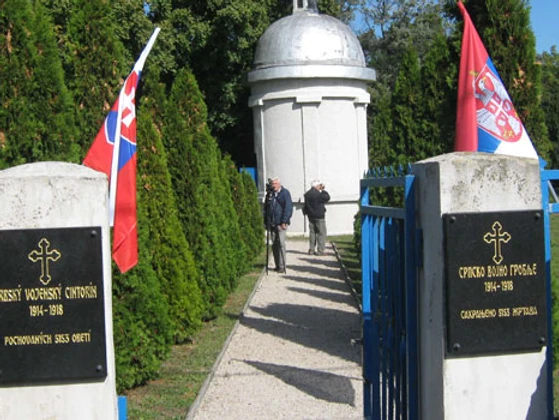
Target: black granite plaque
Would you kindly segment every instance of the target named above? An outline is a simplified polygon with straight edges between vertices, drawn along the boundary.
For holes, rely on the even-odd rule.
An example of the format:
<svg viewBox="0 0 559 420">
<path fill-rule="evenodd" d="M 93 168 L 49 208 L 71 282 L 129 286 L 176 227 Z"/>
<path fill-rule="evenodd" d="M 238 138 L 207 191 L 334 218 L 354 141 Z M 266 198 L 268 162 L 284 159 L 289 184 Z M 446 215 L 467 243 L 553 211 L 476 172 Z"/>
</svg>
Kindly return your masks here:
<svg viewBox="0 0 559 420">
<path fill-rule="evenodd" d="M 100 380 L 106 377 L 105 328 L 101 229 L 97 227 L 77 228 L 10 230 L 0 230 L 0 385 L 35 385 L 39 383 L 52 383 L 91 380 Z"/>
<path fill-rule="evenodd" d="M 524 351 L 539 351 L 546 343 L 547 339 L 545 255 L 543 215 L 542 211 L 512 211 L 493 213 L 473 213 L 447 214 L 443 216 L 445 239 L 447 357 L 489 353 L 503 354 Z"/>
</svg>

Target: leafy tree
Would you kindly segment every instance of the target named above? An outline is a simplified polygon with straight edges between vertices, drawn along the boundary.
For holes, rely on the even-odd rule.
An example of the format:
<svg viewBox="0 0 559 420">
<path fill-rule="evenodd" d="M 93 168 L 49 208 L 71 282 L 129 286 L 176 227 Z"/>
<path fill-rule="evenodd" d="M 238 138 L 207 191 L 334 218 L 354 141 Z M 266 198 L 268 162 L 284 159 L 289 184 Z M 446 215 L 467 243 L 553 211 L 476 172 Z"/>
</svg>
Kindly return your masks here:
<svg viewBox="0 0 559 420">
<path fill-rule="evenodd" d="M 79 157 L 75 141 L 76 132 L 71 110 L 71 98 L 64 81 L 64 76 L 51 23 L 41 3 L 6 0 L 0 15 L 0 71 L 2 75 L 0 82 L 0 156 L 0 168 L 31 162 L 49 160 L 62 160 L 77 162 Z"/>
<path fill-rule="evenodd" d="M 269 4 L 258 0 L 230 0 L 190 1 L 182 0 L 174 1 L 162 0 L 153 2 L 151 8 L 154 21 L 170 24 L 175 35 L 173 48 L 176 61 L 175 68 L 190 67 L 195 75 L 209 108 L 208 123 L 213 133 L 220 138 L 220 144 L 240 161 L 244 157 L 238 152 L 240 143 L 246 144 L 242 151 L 248 150 L 245 139 L 252 137 L 251 112 L 247 105 L 248 101 L 248 87 L 244 80 L 253 60 L 254 46 L 263 32 L 270 23 L 267 13 Z M 243 128 L 236 126 L 240 120 L 244 122 Z"/>
<path fill-rule="evenodd" d="M 369 140 L 369 168 L 376 168 L 393 163 L 392 160 L 392 140 L 391 135 L 393 128 L 393 122 L 391 108 L 391 95 L 387 88 L 380 91 L 375 99 L 377 111 L 373 113 L 369 107 L 368 116 L 369 122 L 368 126 Z"/>
<path fill-rule="evenodd" d="M 404 164 L 432 155 L 446 148 L 441 146 L 441 141 L 446 145 L 450 139 L 441 140 L 438 125 L 442 123 L 437 99 L 448 94 L 448 75 L 439 68 L 439 74 L 432 74 L 435 65 L 441 59 L 434 56 L 432 49 L 436 46 L 438 55 L 445 56 L 444 34 L 449 23 L 443 19 L 441 5 L 431 0 L 367 0 L 361 10 L 365 28 L 359 37 L 369 66 L 377 70 L 377 80 L 370 85 L 371 103 L 368 109 L 370 152 L 369 159 L 371 168 L 399 163 Z M 429 69 L 422 69 L 425 64 Z"/>
<path fill-rule="evenodd" d="M 542 98 L 542 107 L 545 117 L 546 124 L 548 128 L 550 141 L 553 146 L 550 163 L 549 161 L 547 167 L 553 169 L 558 168 L 559 160 L 559 56 L 556 46 L 552 46 L 549 52 L 543 52 L 539 58 L 541 64 L 542 72 L 543 91 Z M 556 276 L 552 276 L 552 284 L 551 288 L 552 298 L 553 339 L 554 357 L 554 364 L 559 362 L 559 329 L 559 281 Z"/>
<path fill-rule="evenodd" d="M 155 24 L 160 25 L 173 35 L 165 39 L 167 50 L 172 52 L 175 64 L 165 61 L 166 79 L 169 87 L 178 69 L 189 67 L 195 76 L 208 108 L 208 125 L 212 134 L 217 140 L 223 152 L 229 154 L 238 165 L 256 166 L 253 150 L 253 133 L 252 110 L 247 106 L 250 90 L 246 80 L 246 74 L 251 70 L 256 44 L 268 26 L 275 21 L 292 13 L 292 0 L 208 0 L 154 0 L 149 2 L 150 6 L 149 16 Z M 349 22 L 352 11 L 351 7 L 357 0 L 344 1 L 322 0 L 318 2 L 319 12 L 338 16 Z"/>
<path fill-rule="evenodd" d="M 359 37 L 369 66 L 377 70 L 378 83 L 387 85 L 392 89 L 399 71 L 401 61 L 412 44 L 420 60 L 424 57 L 437 33 L 433 28 L 439 28 L 441 19 L 441 6 L 432 0 L 366 0 L 361 9 L 361 14 L 364 28 Z M 373 83 L 373 87 L 377 84 Z"/>
</svg>

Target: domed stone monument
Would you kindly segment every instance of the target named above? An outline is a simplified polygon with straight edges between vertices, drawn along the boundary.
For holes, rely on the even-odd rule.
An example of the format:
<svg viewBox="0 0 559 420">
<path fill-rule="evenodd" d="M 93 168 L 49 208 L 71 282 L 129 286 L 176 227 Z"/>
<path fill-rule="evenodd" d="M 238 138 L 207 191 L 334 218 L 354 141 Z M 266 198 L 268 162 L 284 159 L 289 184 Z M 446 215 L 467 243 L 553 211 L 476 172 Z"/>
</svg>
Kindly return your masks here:
<svg viewBox="0 0 559 420">
<path fill-rule="evenodd" d="M 294 204 L 294 212 L 289 234 L 307 234 L 307 224 L 301 210 L 304 192 L 310 188 L 311 181 L 318 178 L 324 182 L 331 197 L 326 216 L 329 235 L 353 233 L 353 219 L 358 209 L 359 181 L 368 167 L 368 153 L 366 107 L 370 100 L 366 84 L 375 79 L 375 70 L 366 67 L 363 51 L 357 37 L 347 25 L 332 17 L 319 13 L 313 0 L 294 0 L 292 15 L 276 21 L 264 32 L 257 45 L 253 69 L 247 76 L 252 89 L 249 104 L 253 111 L 259 195 L 264 198 L 266 179 L 275 176 L 280 177 L 284 186 L 290 190 Z"/>
</svg>

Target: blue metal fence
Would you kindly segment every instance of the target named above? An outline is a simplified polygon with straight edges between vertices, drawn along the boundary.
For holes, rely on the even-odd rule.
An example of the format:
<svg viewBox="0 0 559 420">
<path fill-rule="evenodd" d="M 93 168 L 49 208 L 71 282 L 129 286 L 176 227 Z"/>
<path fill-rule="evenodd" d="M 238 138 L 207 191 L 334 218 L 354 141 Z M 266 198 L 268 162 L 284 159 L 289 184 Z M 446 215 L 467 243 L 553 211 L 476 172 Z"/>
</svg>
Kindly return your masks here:
<svg viewBox="0 0 559 420">
<path fill-rule="evenodd" d="M 363 335 L 364 417 L 371 420 L 400 419 L 414 420 L 419 418 L 417 296 L 417 269 L 420 262 L 419 249 L 421 231 L 415 226 L 415 177 L 401 169 L 389 169 L 371 171 L 361 182 L 361 206 Z M 559 181 L 559 170 L 541 170 L 542 205 L 544 214 L 547 303 L 548 311 L 548 337 L 547 350 L 548 406 L 549 420 L 553 419 L 553 338 L 551 279 L 551 241 L 550 214 L 559 213 L 559 200 L 552 186 L 552 181 Z M 384 207 L 371 204 L 371 192 L 378 188 L 403 190 L 403 205 L 399 207 Z"/>
<path fill-rule="evenodd" d="M 545 254 L 546 268 L 547 312 L 548 334 L 548 339 L 546 353 L 547 369 L 548 387 L 547 391 L 548 411 L 548 417 L 550 420 L 554 418 L 553 376 L 553 331 L 552 308 L 552 292 L 551 269 L 550 263 L 551 261 L 551 228 L 550 215 L 554 213 L 559 213 L 559 200 L 555 193 L 552 182 L 559 180 L 559 170 L 541 170 L 541 180 L 542 202 L 544 217 Z"/>
<path fill-rule="evenodd" d="M 419 419 L 418 395 L 417 304 L 417 267 L 418 231 L 415 224 L 415 176 L 404 173 L 402 168 L 396 169 L 391 168 L 371 172 L 361 182 L 361 208 L 363 331 L 364 415 L 366 419 Z M 377 188 L 398 188 L 403 191 L 403 204 L 401 208 L 376 206 L 371 203 L 370 192 Z"/>
</svg>

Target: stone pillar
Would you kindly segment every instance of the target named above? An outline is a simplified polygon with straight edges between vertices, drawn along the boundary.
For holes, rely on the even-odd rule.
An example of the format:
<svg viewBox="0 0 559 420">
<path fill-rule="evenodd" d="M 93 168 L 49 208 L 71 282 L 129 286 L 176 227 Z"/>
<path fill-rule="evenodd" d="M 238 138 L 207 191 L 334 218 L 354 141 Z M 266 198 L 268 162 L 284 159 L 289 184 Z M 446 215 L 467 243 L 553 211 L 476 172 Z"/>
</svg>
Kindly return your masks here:
<svg viewBox="0 0 559 420">
<path fill-rule="evenodd" d="M 118 419 L 113 342 L 110 234 L 108 219 L 107 179 L 104 175 L 83 166 L 57 162 L 45 162 L 24 165 L 0 171 L 0 244 L 2 267 L 0 310 L 2 321 L 0 344 L 0 419 Z"/>
<path fill-rule="evenodd" d="M 514 223 L 503 223 L 502 258 L 490 259 L 497 254 L 490 226 L 484 236 L 473 232 L 471 242 L 461 243 L 454 238 L 449 224 L 454 220 L 465 220 L 485 214 L 499 221 L 501 212 L 515 212 L 505 220 L 515 220 L 519 213 L 542 214 L 542 205 L 539 166 L 536 160 L 480 153 L 452 153 L 419 162 L 413 166 L 418 186 L 418 220 L 423 232 L 423 262 L 418 283 L 419 302 L 420 392 L 421 419 L 483 419 L 502 420 L 549 419 L 547 411 L 546 338 L 544 332 L 539 345 L 532 341 L 540 336 L 526 338 L 525 343 L 531 348 L 520 351 L 508 351 L 506 344 L 517 331 L 507 331 L 507 338 L 487 350 L 470 353 L 457 342 L 449 344 L 449 331 L 455 321 L 448 314 L 458 313 L 462 327 L 470 325 L 478 350 L 504 332 L 494 326 L 523 328 L 524 322 L 534 322 L 536 315 L 545 318 L 545 285 L 534 275 L 545 276 L 545 256 L 536 263 L 512 256 L 511 247 L 520 247 L 508 232 Z M 464 258 L 479 261 L 480 254 L 490 252 L 487 263 L 450 270 L 448 257 L 456 251 L 464 254 Z M 462 282 L 461 276 L 469 282 L 468 299 L 449 295 L 455 287 L 454 278 Z M 525 282 L 536 282 L 539 296 L 528 294 L 513 295 Z M 449 215 L 466 213 L 453 220 Z M 532 234 L 543 236 L 537 227 Z M 524 273 L 516 273 L 524 263 Z"/>
</svg>

